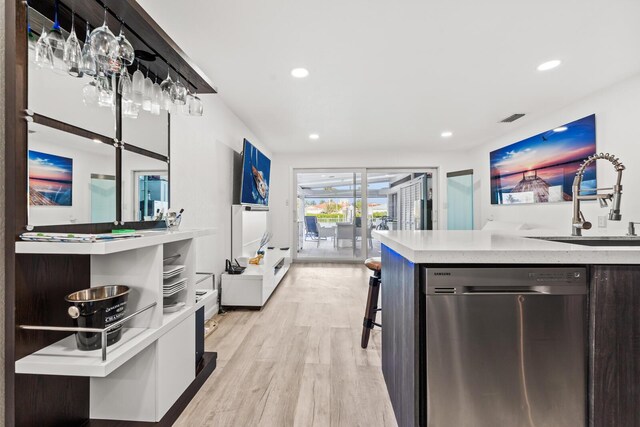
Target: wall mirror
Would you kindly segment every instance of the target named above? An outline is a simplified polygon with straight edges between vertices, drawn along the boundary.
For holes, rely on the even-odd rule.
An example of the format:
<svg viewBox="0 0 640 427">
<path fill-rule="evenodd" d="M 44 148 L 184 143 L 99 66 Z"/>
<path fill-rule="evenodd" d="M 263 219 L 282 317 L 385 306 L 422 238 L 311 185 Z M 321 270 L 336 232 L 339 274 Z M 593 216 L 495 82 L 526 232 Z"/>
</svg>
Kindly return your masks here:
<svg viewBox="0 0 640 427">
<path fill-rule="evenodd" d="M 98 88 L 96 84 L 100 82 L 92 77 L 72 77 L 67 73 L 64 62 L 59 58 L 53 57 L 53 67 L 35 65 L 35 42 L 43 28 L 50 29 L 53 23 L 33 9 L 29 9 L 29 15 L 30 24 L 35 37 L 28 42 L 28 107 L 32 112 L 112 138 L 116 136 L 115 125 L 115 96 L 99 96 Z M 103 87 L 113 86 L 113 82 L 107 77 L 101 77 Z M 68 32 L 62 30 L 63 35 L 67 40 Z M 83 21 L 78 20 L 75 25 L 83 25 Z"/>
<path fill-rule="evenodd" d="M 147 221 L 154 220 L 160 212 L 166 212 L 169 208 L 169 169 L 166 161 L 123 149 L 122 156 L 122 220 L 126 222 L 135 221 Z"/>
<path fill-rule="evenodd" d="M 160 111 L 160 115 L 153 115 L 145 111 L 141 111 L 136 118 L 130 118 L 123 114 L 122 121 L 122 140 L 128 145 L 133 145 L 164 156 L 169 156 L 169 114 L 165 111 Z"/>
<path fill-rule="evenodd" d="M 112 222 L 116 220 L 116 169 L 115 148 L 111 145 L 98 140 L 94 140 L 32 122 L 28 126 L 28 224 L 35 225 L 82 224 Z"/>
<path fill-rule="evenodd" d="M 53 25 L 48 12 L 44 15 L 33 8 L 28 8 L 29 35 L 27 39 L 28 49 L 28 92 L 27 105 L 34 122 L 29 123 L 29 171 L 28 224 L 34 226 L 109 223 L 116 221 L 152 221 L 159 211 L 168 211 L 169 192 L 168 167 L 166 160 L 169 154 L 169 113 L 163 110 L 157 115 L 141 110 L 135 119 L 123 114 L 118 121 L 120 99 L 112 88 L 118 88 L 116 74 L 78 77 L 70 75 L 66 63 L 54 54 L 50 62 L 36 61 L 36 44 L 43 30 L 49 32 Z M 71 9 L 61 9 L 60 15 L 65 17 L 61 30 L 62 37 L 67 41 L 71 27 Z M 82 16 L 75 15 L 74 26 L 83 47 L 85 22 Z M 128 147 L 117 157 L 113 143 L 116 137 Z M 121 199 L 116 197 L 116 189 L 122 189 Z"/>
</svg>

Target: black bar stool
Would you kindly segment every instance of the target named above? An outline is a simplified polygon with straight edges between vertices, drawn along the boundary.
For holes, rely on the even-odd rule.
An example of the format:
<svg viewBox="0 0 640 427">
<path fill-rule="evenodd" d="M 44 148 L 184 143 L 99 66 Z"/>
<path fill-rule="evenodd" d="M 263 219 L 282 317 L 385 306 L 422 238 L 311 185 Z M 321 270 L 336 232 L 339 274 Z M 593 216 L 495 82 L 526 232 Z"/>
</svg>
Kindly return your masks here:
<svg viewBox="0 0 640 427">
<path fill-rule="evenodd" d="M 365 265 L 374 272 L 369 279 L 369 287 L 362 332 L 361 345 L 362 348 L 367 348 L 370 336 L 371 329 L 376 326 L 381 328 L 381 324 L 375 322 L 377 312 L 381 310 L 378 306 L 378 302 L 381 279 L 381 257 L 374 257 L 366 260 Z"/>
</svg>

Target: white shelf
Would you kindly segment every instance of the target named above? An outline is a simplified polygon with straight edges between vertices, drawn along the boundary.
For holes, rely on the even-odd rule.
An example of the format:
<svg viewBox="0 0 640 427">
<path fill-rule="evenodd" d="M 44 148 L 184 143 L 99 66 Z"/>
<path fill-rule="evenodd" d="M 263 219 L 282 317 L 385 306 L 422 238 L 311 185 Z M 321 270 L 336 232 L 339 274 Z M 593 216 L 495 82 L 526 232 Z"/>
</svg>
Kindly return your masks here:
<svg viewBox="0 0 640 427">
<path fill-rule="evenodd" d="M 169 313 L 163 313 L 162 320 L 162 329 L 165 329 L 165 332 L 168 332 L 171 328 L 179 323 L 183 319 L 187 317 L 191 314 L 195 312 L 194 306 L 185 306 L 178 311 Z"/>
<path fill-rule="evenodd" d="M 134 237 L 93 243 L 65 242 L 46 242 L 18 241 L 15 245 L 15 249 L 16 253 L 25 254 L 65 254 L 88 255 L 105 255 L 157 245 L 206 236 L 215 234 L 215 229 L 200 229 L 198 230 L 178 230 L 169 232 L 165 230 L 143 230 L 138 232 L 143 237 Z"/>
<path fill-rule="evenodd" d="M 69 376 L 94 377 L 105 377 L 114 371 L 183 321 L 196 310 L 191 306 L 174 313 L 164 314 L 161 328 L 123 328 L 123 334 L 121 340 L 107 348 L 107 360 L 103 362 L 101 358 L 101 350 L 83 351 L 77 349 L 75 335 L 71 335 L 57 342 L 15 362 L 15 372 L 22 374 L 60 375 Z"/>
<path fill-rule="evenodd" d="M 216 290 L 207 290 L 207 293 L 202 296 L 199 301 L 196 302 L 195 306 L 195 310 L 197 310 L 213 300 L 214 302 L 217 297 L 218 293 L 218 291 Z"/>
</svg>

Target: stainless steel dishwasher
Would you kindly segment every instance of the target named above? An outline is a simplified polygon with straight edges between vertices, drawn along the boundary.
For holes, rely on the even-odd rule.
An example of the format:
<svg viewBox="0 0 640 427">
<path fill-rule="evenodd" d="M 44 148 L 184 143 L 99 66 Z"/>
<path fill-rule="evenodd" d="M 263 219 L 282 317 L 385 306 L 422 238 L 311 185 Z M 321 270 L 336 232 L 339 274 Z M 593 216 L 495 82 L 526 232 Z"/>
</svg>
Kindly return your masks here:
<svg viewBox="0 0 640 427">
<path fill-rule="evenodd" d="M 426 296 L 426 416 L 428 427 L 584 427 L 586 422 L 586 362 L 587 274 L 584 268 L 557 267 L 545 268 L 431 268 L 423 267 L 422 274 Z"/>
</svg>

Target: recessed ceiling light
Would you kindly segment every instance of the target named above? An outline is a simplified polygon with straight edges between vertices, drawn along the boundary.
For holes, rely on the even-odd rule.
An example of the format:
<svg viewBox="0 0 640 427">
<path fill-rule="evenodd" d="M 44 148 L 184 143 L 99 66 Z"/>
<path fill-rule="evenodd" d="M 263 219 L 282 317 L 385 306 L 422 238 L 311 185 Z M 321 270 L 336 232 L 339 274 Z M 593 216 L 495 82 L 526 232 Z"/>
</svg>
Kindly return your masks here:
<svg viewBox="0 0 640 427">
<path fill-rule="evenodd" d="M 441 137 L 446 138 L 450 137 L 454 134 L 450 131 L 445 131 L 441 133 Z"/>
<path fill-rule="evenodd" d="M 553 132 L 563 132 L 567 130 L 569 128 L 565 126 L 562 126 L 554 129 L 553 128 Z"/>
<path fill-rule="evenodd" d="M 309 71 L 307 69 L 303 68 L 295 68 L 291 70 L 291 75 L 296 78 L 304 78 L 308 76 L 309 75 Z"/>
<path fill-rule="evenodd" d="M 309 135 L 309 139 L 313 140 L 317 140 L 319 139 L 319 135 L 314 133 L 313 133 Z"/>
<path fill-rule="evenodd" d="M 552 60 L 543 63 L 538 66 L 537 69 L 539 71 L 547 71 L 553 69 L 557 67 L 561 64 L 561 60 Z"/>
</svg>

